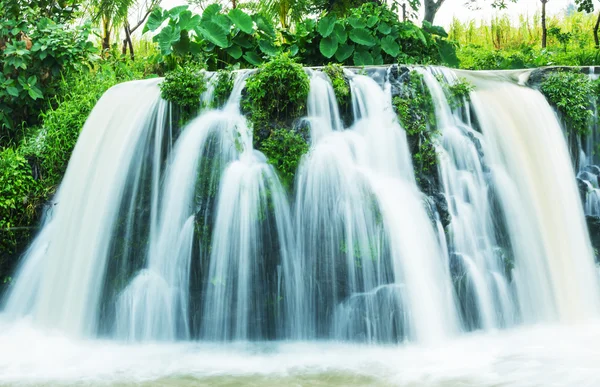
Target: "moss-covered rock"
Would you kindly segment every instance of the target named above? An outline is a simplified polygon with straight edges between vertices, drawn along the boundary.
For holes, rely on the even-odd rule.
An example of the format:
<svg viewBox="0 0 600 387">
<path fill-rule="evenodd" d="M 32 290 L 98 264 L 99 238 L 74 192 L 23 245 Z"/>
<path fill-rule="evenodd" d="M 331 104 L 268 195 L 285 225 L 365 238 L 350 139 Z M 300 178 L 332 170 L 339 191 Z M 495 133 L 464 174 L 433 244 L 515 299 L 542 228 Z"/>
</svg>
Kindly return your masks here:
<svg viewBox="0 0 600 387">
<path fill-rule="evenodd" d="M 338 64 L 329 64 L 323 68 L 323 72 L 328 76 L 333 88 L 340 113 L 340 115 L 345 125 L 349 126 L 351 124 L 352 116 L 352 99 L 349 80 L 344 73 L 343 67 Z"/>
<path fill-rule="evenodd" d="M 290 129 L 297 127 L 296 121 L 306 115 L 306 104 L 310 87 L 310 80 L 301 65 L 296 63 L 286 55 L 280 55 L 264 65 L 246 81 L 246 87 L 242 97 L 242 110 L 247 116 L 253 128 L 253 137 L 254 147 L 264 153 L 277 170 L 285 184 L 290 187 L 293 182 L 296 169 L 301 156 L 308 150 L 308 137 L 304 130 L 296 130 Z"/>
<path fill-rule="evenodd" d="M 201 107 L 201 96 L 207 88 L 205 76 L 198 65 L 191 63 L 175 69 L 167 73 L 164 80 L 160 85 L 161 93 L 162 98 L 172 103 L 178 108 L 180 115 L 180 124 L 183 125 L 197 114 Z"/>
<path fill-rule="evenodd" d="M 215 108 L 219 108 L 225 105 L 229 98 L 233 90 L 234 84 L 234 80 L 232 72 L 227 70 L 219 70 L 215 76 L 216 80 L 213 98 L 212 107 Z"/>
<path fill-rule="evenodd" d="M 436 126 L 432 97 L 423 83 L 423 76 L 415 71 L 410 71 L 407 76 L 400 77 L 401 85 L 393 99 L 393 104 L 399 120 L 406 132 L 415 170 L 416 177 L 423 189 L 423 179 L 437 176 L 437 155 L 434 143 L 439 135 Z"/>
</svg>

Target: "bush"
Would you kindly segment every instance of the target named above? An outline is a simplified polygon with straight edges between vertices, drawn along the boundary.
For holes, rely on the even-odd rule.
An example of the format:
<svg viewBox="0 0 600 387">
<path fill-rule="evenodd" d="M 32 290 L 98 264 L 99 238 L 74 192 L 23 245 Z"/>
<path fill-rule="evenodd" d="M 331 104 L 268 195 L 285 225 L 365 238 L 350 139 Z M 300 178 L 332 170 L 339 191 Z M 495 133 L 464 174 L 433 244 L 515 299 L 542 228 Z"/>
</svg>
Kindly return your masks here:
<svg viewBox="0 0 600 387">
<path fill-rule="evenodd" d="M 278 172 L 285 187 L 292 188 L 296 171 L 303 155 L 308 152 L 309 146 L 307 142 L 301 134 L 288 129 L 277 129 L 272 131 L 269 137 L 262 143 L 261 150 L 268 159 L 268 162 L 275 167 Z"/>
<path fill-rule="evenodd" d="M 348 81 L 344 75 L 343 67 L 338 64 L 329 64 L 323 68 L 323 72 L 328 76 L 332 84 L 338 105 L 341 111 L 348 107 L 351 103 L 351 99 L 350 86 Z"/>
<path fill-rule="evenodd" d="M 29 235 L 29 229 L 22 229 L 22 225 L 30 225 L 35 217 L 35 201 L 33 197 L 36 191 L 37 185 L 32 176 L 31 168 L 26 159 L 13 150 L 9 148 L 0 153 L 0 280 L 5 276 L 10 262 L 6 259 L 10 256 L 14 255 Z"/>
<path fill-rule="evenodd" d="M 204 73 L 201 70 L 200 66 L 194 63 L 190 63 L 167 73 L 164 80 L 160 85 L 161 93 L 162 98 L 175 104 L 180 110 L 182 123 L 186 122 L 197 114 L 201 106 L 201 97 L 207 87 Z"/>
<path fill-rule="evenodd" d="M 578 134 L 586 135 L 589 130 L 589 124 L 592 114 L 590 99 L 594 91 L 594 86 L 587 75 L 578 72 L 570 71 L 563 72 L 555 72 L 545 75 L 540 87 L 542 92 L 547 98 L 552 105 L 556 107 L 565 120 L 568 129 Z"/>
<path fill-rule="evenodd" d="M 232 72 L 225 70 L 219 70 L 215 76 L 217 77 L 214 93 L 213 100 L 213 108 L 218 108 L 224 106 L 227 102 L 233 90 L 234 84 L 234 80 Z"/>
<path fill-rule="evenodd" d="M 292 127 L 292 122 L 306 114 L 306 106 L 310 85 L 309 79 L 302 66 L 294 62 L 289 56 L 284 54 L 277 57 L 264 65 L 253 75 L 247 79 L 245 91 L 242 101 L 242 107 L 253 126 L 255 147 L 259 150 L 261 143 L 271 135 L 271 128 Z"/>
</svg>

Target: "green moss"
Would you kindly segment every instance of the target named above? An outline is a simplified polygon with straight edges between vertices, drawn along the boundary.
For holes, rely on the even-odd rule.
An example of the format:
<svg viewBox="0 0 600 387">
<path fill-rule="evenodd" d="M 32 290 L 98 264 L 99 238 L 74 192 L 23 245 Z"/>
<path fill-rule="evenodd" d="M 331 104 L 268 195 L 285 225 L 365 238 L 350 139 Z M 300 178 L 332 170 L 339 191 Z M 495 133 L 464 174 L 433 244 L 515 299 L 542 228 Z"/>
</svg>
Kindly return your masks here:
<svg viewBox="0 0 600 387">
<path fill-rule="evenodd" d="M 399 96 L 394 97 L 393 104 L 400 122 L 406 131 L 411 147 L 411 151 L 416 174 L 418 176 L 424 174 L 430 174 L 435 172 L 437 164 L 437 154 L 435 148 L 434 142 L 439 134 L 436 129 L 433 103 L 431 96 L 423 83 L 423 76 L 415 71 L 411 71 Z"/>
<path fill-rule="evenodd" d="M 459 109 L 464 107 L 464 103 L 470 101 L 470 94 L 474 89 L 474 85 L 472 84 L 464 78 L 458 78 L 451 84 L 447 83 L 444 79 L 440 80 L 448 99 L 451 109 Z"/>
<path fill-rule="evenodd" d="M 350 86 L 348 81 L 344 75 L 343 68 L 340 64 L 329 64 L 323 68 L 323 72 L 328 76 L 332 84 L 336 98 L 341 111 L 342 110 L 347 107 L 351 104 L 351 99 Z"/>
<path fill-rule="evenodd" d="M 245 92 L 242 99 L 242 107 L 253 126 L 255 146 L 260 149 L 260 143 L 270 136 L 271 128 L 291 127 L 292 122 L 306 114 L 306 103 L 310 86 L 309 78 L 300 64 L 296 63 L 287 55 L 283 54 L 266 63 L 254 74 L 247 79 Z"/>
<path fill-rule="evenodd" d="M 279 174 L 285 187 L 289 188 L 293 186 L 296 171 L 303 155 L 308 152 L 309 146 L 307 142 L 300 133 L 286 129 L 274 129 L 269 136 L 262 144 L 260 149 L 268 159 L 268 162 L 275 167 Z"/>
<path fill-rule="evenodd" d="M 595 87 L 587 75 L 578 72 L 570 71 L 563 72 L 555 72 L 545 75 L 540 87 L 542 92 L 553 106 L 555 106 L 564 119 L 569 130 L 582 135 L 587 134 L 589 130 L 589 121 L 593 115 L 589 98 L 593 95 Z"/>
<path fill-rule="evenodd" d="M 161 93 L 162 98 L 177 105 L 181 112 L 181 124 L 183 124 L 196 115 L 201 107 L 201 96 L 207 87 L 205 77 L 198 65 L 194 64 L 188 64 L 167 73 L 164 80 L 160 85 Z"/>
<path fill-rule="evenodd" d="M 213 108 L 218 108 L 223 106 L 228 100 L 233 90 L 234 84 L 234 80 L 232 72 L 225 70 L 220 70 L 215 76 L 217 77 L 215 87 L 213 101 Z"/>
</svg>

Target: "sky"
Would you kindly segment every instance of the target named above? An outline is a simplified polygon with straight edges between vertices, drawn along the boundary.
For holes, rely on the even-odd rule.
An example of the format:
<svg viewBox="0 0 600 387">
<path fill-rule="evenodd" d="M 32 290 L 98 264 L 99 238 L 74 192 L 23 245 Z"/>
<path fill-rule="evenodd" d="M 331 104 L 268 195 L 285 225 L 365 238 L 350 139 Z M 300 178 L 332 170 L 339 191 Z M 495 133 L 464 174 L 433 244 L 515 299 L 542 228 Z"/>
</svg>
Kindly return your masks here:
<svg viewBox="0 0 600 387">
<path fill-rule="evenodd" d="M 480 6 L 480 10 L 471 10 L 464 6 L 466 0 L 446 0 L 436 15 L 435 24 L 447 27 L 450 25 L 454 17 L 458 18 L 462 21 L 467 21 L 472 19 L 479 20 L 488 20 L 495 14 L 500 12 L 507 14 L 514 20 L 518 20 L 520 14 L 532 16 L 537 11 L 541 11 L 541 2 L 538 0 L 520 0 L 516 3 L 509 3 L 507 9 L 503 11 L 494 10 L 490 5 L 491 0 L 479 0 Z M 563 11 L 568 5 L 573 3 L 573 0 L 549 0 L 547 4 L 547 14 L 552 15 L 557 14 Z M 163 0 L 162 3 L 163 8 L 170 8 L 177 5 L 187 4 L 184 0 Z"/>
</svg>

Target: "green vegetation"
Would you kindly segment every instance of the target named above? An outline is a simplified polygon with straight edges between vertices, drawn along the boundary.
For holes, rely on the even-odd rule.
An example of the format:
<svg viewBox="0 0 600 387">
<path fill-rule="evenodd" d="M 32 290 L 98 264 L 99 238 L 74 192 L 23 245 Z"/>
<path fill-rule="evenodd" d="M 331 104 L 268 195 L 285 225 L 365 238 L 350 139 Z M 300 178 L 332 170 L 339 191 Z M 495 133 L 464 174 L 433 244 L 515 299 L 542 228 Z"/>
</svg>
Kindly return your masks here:
<svg viewBox="0 0 600 387">
<path fill-rule="evenodd" d="M 415 71 L 411 71 L 405 79 L 400 95 L 394 97 L 393 104 L 400 122 L 406 131 L 410 146 L 416 175 L 419 180 L 420 175 L 435 174 L 437 163 L 437 155 L 435 147 L 435 142 L 439 134 L 436 129 L 434 110 L 432 99 L 427 89 L 423 83 L 423 76 Z"/>
<path fill-rule="evenodd" d="M 590 99 L 595 91 L 594 86 L 587 75 L 573 71 L 566 71 L 562 72 L 555 72 L 545 75 L 540 87 L 543 94 L 547 97 L 551 104 L 556 107 L 564 119 L 568 129 L 583 135 L 587 133 L 589 129 L 589 124 L 592 114 Z"/>
<path fill-rule="evenodd" d="M 172 103 L 179 109 L 180 115 L 180 123 L 181 125 L 188 121 L 196 115 L 201 107 L 201 96 L 207 88 L 205 76 L 200 67 L 194 63 L 189 63 L 166 73 L 164 81 L 160 84 L 161 94 L 162 98 Z"/>
<path fill-rule="evenodd" d="M 470 101 L 470 93 L 474 90 L 474 86 L 464 78 L 457 78 L 454 82 L 450 84 L 443 79 L 440 80 L 443 87 L 451 108 L 454 109 L 458 109 L 463 107 L 465 102 Z"/>
<path fill-rule="evenodd" d="M 512 23 L 508 16 L 496 16 L 489 22 L 480 22 L 472 21 L 463 23 L 455 19 L 449 28 L 448 39 L 458 44 L 457 54 L 461 68 L 477 70 L 529 68 L 556 65 L 583 66 L 600 64 L 600 52 L 596 47 L 593 34 L 597 17 L 594 15 L 570 10 L 559 16 L 547 17 L 547 37 L 546 47 L 542 48 L 543 29 L 540 14 L 536 14 L 531 18 L 522 16 L 516 24 Z"/>
<path fill-rule="evenodd" d="M 310 81 L 302 66 L 291 59 L 289 55 L 283 54 L 262 66 L 258 71 L 247 79 L 246 83 L 245 94 L 242 99 L 242 109 L 248 114 L 250 121 L 254 127 L 254 138 L 255 144 L 259 149 L 261 142 L 270 135 L 270 126 L 279 127 L 290 127 L 292 122 L 306 114 L 306 103 L 310 86 Z"/>
<path fill-rule="evenodd" d="M 293 186 L 296 171 L 299 165 L 302 156 L 308 152 L 309 145 L 305 138 L 306 134 L 303 135 L 295 131 L 287 129 L 274 129 L 269 136 L 262 144 L 260 149 L 268 159 L 269 163 L 275 167 L 285 187 L 290 188 Z"/>
<path fill-rule="evenodd" d="M 328 76 L 332 84 L 338 105 L 339 105 L 340 110 L 344 110 L 350 106 L 351 102 L 351 98 L 350 87 L 348 79 L 344 76 L 343 67 L 338 64 L 329 64 L 323 68 L 323 72 Z"/>
<path fill-rule="evenodd" d="M 222 106 L 226 103 L 230 96 L 233 90 L 234 84 L 234 79 L 233 75 L 231 71 L 223 70 L 219 70 L 215 76 L 216 78 L 216 82 L 214 92 L 213 103 L 213 107 L 217 108 Z"/>
<path fill-rule="evenodd" d="M 242 109 L 246 112 L 253 127 L 255 148 L 261 151 L 269 158 L 269 162 L 275 166 L 286 186 L 291 187 L 296 169 L 301 157 L 308 149 L 307 135 L 303 136 L 299 133 L 284 128 L 291 128 L 296 120 L 306 115 L 306 103 L 310 86 L 310 81 L 302 66 L 295 62 L 287 55 L 282 54 L 264 65 L 246 81 L 246 88 L 242 100 Z"/>
</svg>

